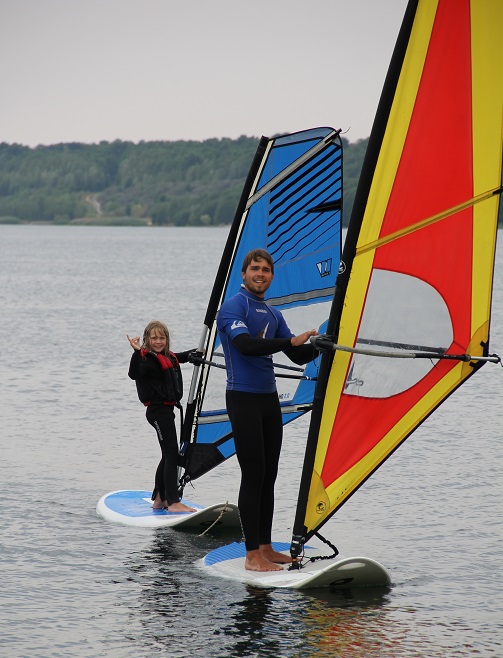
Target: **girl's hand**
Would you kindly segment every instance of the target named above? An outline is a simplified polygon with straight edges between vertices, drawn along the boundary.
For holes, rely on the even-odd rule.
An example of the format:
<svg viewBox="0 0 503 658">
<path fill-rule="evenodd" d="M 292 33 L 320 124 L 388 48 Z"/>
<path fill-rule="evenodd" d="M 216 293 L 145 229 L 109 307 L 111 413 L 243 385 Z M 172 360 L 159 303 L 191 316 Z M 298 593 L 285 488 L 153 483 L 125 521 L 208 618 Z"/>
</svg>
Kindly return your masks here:
<svg viewBox="0 0 503 658">
<path fill-rule="evenodd" d="M 127 338 L 130 343 L 131 347 L 135 350 L 140 350 L 141 348 L 140 342 L 140 338 L 139 336 L 132 338 L 130 338 L 127 334 Z"/>
</svg>

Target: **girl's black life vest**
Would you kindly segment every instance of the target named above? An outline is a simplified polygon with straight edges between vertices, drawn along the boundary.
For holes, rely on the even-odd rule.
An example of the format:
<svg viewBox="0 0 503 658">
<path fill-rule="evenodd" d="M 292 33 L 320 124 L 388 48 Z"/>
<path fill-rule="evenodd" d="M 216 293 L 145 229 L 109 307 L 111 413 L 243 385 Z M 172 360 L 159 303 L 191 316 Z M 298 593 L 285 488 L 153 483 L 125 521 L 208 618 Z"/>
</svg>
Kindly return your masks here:
<svg viewBox="0 0 503 658">
<path fill-rule="evenodd" d="M 139 399 L 146 406 L 157 404 L 178 405 L 183 395 L 183 387 L 182 376 L 179 363 L 188 362 L 188 355 L 190 351 L 177 354 L 169 352 L 167 356 L 143 349 L 132 352 L 128 376 L 135 381 Z"/>
</svg>

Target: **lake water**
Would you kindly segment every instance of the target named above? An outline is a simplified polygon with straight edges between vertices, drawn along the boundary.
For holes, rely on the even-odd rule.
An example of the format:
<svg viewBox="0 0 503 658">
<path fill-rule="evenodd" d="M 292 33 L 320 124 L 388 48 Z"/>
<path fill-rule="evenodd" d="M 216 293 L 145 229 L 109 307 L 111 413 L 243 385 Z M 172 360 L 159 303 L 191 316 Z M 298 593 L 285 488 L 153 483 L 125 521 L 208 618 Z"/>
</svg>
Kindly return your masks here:
<svg viewBox="0 0 503 658">
<path fill-rule="evenodd" d="M 157 655 L 172 657 L 341 657 L 345 658 L 503 656 L 502 367 L 488 364 L 454 394 L 397 452 L 321 531 L 346 554 L 363 554 L 382 562 L 392 574 L 392 590 L 343 595 L 322 591 L 258 590 L 208 576 L 192 565 L 209 550 L 237 538 L 233 535 L 199 535 L 172 530 L 135 529 L 106 522 L 95 513 L 96 501 L 108 490 L 151 487 L 159 453 L 156 437 L 147 422 L 127 372 L 131 350 L 125 334 L 138 335 L 149 320 L 157 317 L 168 322 L 175 351 L 195 347 L 211 286 L 228 229 L 0 226 L 1 455 L 0 655 L 23 658 L 66 656 L 136 658 Z M 289 542 L 297 488 L 295 480 L 306 437 L 307 419 L 286 428 L 276 499 L 276 536 Z M 185 494 L 200 503 L 236 502 L 239 476 L 237 462 L 233 459 L 199 480 Z M 503 256 L 500 236 L 493 305 L 492 351 L 503 354 Z M 187 383 L 191 368 L 184 365 Z"/>
</svg>

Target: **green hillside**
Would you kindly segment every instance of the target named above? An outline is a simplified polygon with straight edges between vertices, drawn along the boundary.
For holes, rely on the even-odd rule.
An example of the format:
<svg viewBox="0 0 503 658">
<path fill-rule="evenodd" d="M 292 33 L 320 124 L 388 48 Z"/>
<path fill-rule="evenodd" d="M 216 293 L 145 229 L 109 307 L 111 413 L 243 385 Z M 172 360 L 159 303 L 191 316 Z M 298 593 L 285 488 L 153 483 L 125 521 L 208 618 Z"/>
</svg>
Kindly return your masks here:
<svg viewBox="0 0 503 658">
<path fill-rule="evenodd" d="M 15 144 L 0 143 L 0 223 L 24 222 L 128 225 L 140 224 L 188 226 L 228 224 L 232 221 L 242 188 L 258 144 L 258 138 L 243 136 L 237 139 L 210 139 L 203 141 L 145 142 L 135 143 L 118 141 L 95 144 L 70 143 L 32 148 Z M 347 225 L 368 140 L 361 140 L 351 145 L 344 138 L 344 191 L 343 224 Z"/>
<path fill-rule="evenodd" d="M 0 222 L 86 223 L 115 224 L 144 224 L 190 226 L 227 224 L 231 222 L 250 166 L 258 144 L 258 138 L 241 137 L 237 139 L 211 139 L 203 141 L 143 142 L 137 144 L 119 141 L 93 144 L 70 143 L 32 148 L 15 144 L 0 144 Z M 345 183 L 347 194 L 345 214 L 349 213 L 364 152 L 363 141 L 352 146 L 345 142 Z"/>
</svg>

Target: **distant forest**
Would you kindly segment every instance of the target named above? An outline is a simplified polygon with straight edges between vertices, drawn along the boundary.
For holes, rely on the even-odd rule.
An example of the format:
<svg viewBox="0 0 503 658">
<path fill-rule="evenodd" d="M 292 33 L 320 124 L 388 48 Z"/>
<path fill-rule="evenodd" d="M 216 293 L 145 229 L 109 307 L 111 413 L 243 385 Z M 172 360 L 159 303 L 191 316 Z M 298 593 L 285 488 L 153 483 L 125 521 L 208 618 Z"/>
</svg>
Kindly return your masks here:
<svg viewBox="0 0 503 658">
<path fill-rule="evenodd" d="M 69 143 L 31 148 L 16 144 L 0 143 L 0 223 L 31 222 L 68 224 L 139 224 L 190 226 L 231 224 L 251 164 L 259 142 L 258 138 L 244 137 L 236 139 L 210 139 L 203 141 L 144 142 L 136 143 L 118 141 L 93 144 Z M 344 179 L 346 194 L 346 212 L 350 211 L 367 141 L 351 145 L 344 143 Z"/>
<path fill-rule="evenodd" d="M 38 222 L 43 223 L 108 225 L 164 225 L 187 226 L 226 225 L 232 221 L 246 177 L 258 144 L 259 139 L 243 136 L 237 139 L 209 139 L 204 141 L 108 142 L 96 144 L 68 143 L 33 148 L 16 144 L 0 143 L 0 223 Z M 343 138 L 343 226 L 348 223 L 368 139 L 351 144 Z"/>
</svg>

